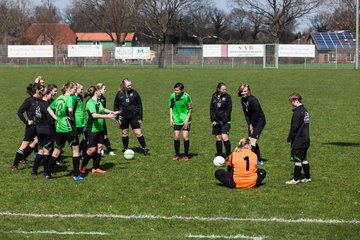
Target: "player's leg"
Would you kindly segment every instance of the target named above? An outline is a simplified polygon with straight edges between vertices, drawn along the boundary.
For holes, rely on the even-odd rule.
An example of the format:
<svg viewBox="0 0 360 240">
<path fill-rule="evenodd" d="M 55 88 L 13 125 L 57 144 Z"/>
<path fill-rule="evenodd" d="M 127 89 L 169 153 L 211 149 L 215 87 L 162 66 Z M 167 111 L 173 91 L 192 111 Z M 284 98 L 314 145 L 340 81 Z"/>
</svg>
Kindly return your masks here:
<svg viewBox="0 0 360 240">
<path fill-rule="evenodd" d="M 141 146 L 143 150 L 144 155 L 147 155 L 148 153 L 148 148 L 147 150 L 145 139 L 143 135 L 141 130 L 141 126 L 138 120 L 135 119 L 131 121 L 131 126 L 133 130 L 136 137 L 137 137 L 138 141 Z"/>
<path fill-rule="evenodd" d="M 173 158 L 173 160 L 177 161 L 178 160 L 180 159 L 180 138 L 181 130 L 181 126 L 177 125 L 174 125 L 174 146 L 175 154 Z"/>
<path fill-rule="evenodd" d="M 225 186 L 229 188 L 236 188 L 236 185 L 234 181 L 233 180 L 233 174 L 222 169 L 219 169 L 215 171 L 215 178 L 216 178 Z"/>
<path fill-rule="evenodd" d="M 183 128 L 182 134 L 183 133 L 184 149 L 184 160 L 187 161 L 188 161 L 190 157 L 189 152 L 190 143 L 189 138 L 190 126 L 189 124 L 187 128 Z"/>
</svg>

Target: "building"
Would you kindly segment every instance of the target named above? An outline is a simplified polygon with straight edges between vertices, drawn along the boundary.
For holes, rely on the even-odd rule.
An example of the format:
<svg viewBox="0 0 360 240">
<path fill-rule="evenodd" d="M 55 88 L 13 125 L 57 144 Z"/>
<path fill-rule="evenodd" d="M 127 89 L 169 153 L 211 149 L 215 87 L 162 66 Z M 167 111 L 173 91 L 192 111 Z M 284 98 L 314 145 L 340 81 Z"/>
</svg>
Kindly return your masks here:
<svg viewBox="0 0 360 240">
<path fill-rule="evenodd" d="M 112 50 L 117 46 L 115 41 L 116 37 L 116 33 L 112 33 L 113 41 L 109 35 L 110 34 L 100 32 L 88 33 L 83 33 L 80 32 L 76 33 L 76 37 L 77 35 L 76 44 L 79 45 L 86 45 L 93 44 L 102 45 L 104 50 Z M 135 32 L 130 32 L 125 35 L 125 33 L 121 33 L 120 41 L 124 44 L 122 46 L 132 47 L 136 45 L 137 38 Z"/>
</svg>

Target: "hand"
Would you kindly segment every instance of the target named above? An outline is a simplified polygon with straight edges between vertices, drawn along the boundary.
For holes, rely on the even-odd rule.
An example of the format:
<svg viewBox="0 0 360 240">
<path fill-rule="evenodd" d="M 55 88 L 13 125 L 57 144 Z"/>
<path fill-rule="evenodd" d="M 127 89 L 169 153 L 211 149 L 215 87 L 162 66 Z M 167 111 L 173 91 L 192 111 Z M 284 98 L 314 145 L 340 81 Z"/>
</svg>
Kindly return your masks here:
<svg viewBox="0 0 360 240">
<path fill-rule="evenodd" d="M 142 120 L 138 120 L 139 124 L 142 124 Z"/>
<path fill-rule="evenodd" d="M 173 127 L 174 127 L 174 122 L 171 118 L 170 122 L 170 126 Z"/>
<path fill-rule="evenodd" d="M 217 123 L 218 122 L 214 121 L 213 120 L 212 125 L 217 125 Z"/>
<path fill-rule="evenodd" d="M 254 129 L 253 129 L 252 125 L 249 125 L 249 128 L 250 134 L 253 134 Z"/>
<path fill-rule="evenodd" d="M 120 126 L 121 124 L 121 119 L 118 119 L 118 122 Z"/>
<path fill-rule="evenodd" d="M 121 111 L 114 111 L 113 113 L 117 115 L 121 114 Z"/>
<path fill-rule="evenodd" d="M 34 123 L 34 121 L 32 120 L 27 120 L 27 124 L 29 125 L 33 125 Z"/>
<path fill-rule="evenodd" d="M 112 112 L 111 114 L 110 112 L 107 116 L 109 117 L 107 118 L 114 119 L 118 116 Z"/>
<path fill-rule="evenodd" d="M 183 124 L 183 129 L 188 129 L 188 121 L 185 121 Z"/>
</svg>

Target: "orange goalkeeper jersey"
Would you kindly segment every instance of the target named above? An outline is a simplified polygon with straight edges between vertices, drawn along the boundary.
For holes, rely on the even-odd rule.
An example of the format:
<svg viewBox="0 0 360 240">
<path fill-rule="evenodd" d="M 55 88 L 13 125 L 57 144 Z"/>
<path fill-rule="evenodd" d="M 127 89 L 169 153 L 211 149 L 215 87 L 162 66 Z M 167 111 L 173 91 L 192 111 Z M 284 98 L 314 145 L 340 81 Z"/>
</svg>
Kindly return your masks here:
<svg viewBox="0 0 360 240">
<path fill-rule="evenodd" d="M 232 166 L 233 168 L 233 179 L 236 184 L 236 188 L 251 188 L 255 186 L 256 185 L 257 177 L 257 155 L 250 150 L 248 149 L 241 149 L 241 151 L 239 152 L 233 152 L 229 157 L 228 162 L 228 166 Z"/>
</svg>

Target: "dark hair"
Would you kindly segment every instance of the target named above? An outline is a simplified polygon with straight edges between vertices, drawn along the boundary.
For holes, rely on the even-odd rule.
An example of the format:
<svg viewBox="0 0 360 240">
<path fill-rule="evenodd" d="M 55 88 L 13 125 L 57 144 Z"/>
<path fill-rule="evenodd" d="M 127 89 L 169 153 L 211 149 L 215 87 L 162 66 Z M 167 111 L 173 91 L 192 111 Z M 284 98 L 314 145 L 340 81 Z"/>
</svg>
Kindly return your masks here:
<svg viewBox="0 0 360 240">
<path fill-rule="evenodd" d="M 184 84 L 179 82 L 175 84 L 174 87 L 175 88 L 179 88 L 181 90 L 185 89 L 184 88 Z"/>
<path fill-rule="evenodd" d="M 96 86 L 90 86 L 87 90 L 85 94 L 84 95 L 85 99 L 87 97 L 93 97 L 97 90 Z"/>
<path fill-rule="evenodd" d="M 288 99 L 290 100 L 288 101 L 297 100 L 301 103 L 302 101 L 302 97 L 299 93 L 295 92 L 293 92 L 293 93 L 289 95 Z"/>
<path fill-rule="evenodd" d="M 49 84 L 47 87 L 47 93 L 45 94 L 49 94 L 53 89 L 58 88 L 57 85 L 53 84 Z"/>
<path fill-rule="evenodd" d="M 219 95 L 220 89 L 222 86 L 226 86 L 226 84 L 222 82 L 221 82 L 217 84 L 217 87 L 214 93 L 213 92 L 213 96 Z"/>
<path fill-rule="evenodd" d="M 43 85 L 36 83 L 32 83 L 28 85 L 26 89 L 26 92 L 31 96 L 32 96 L 37 92 L 35 91 L 41 90 L 45 88 Z"/>
</svg>

